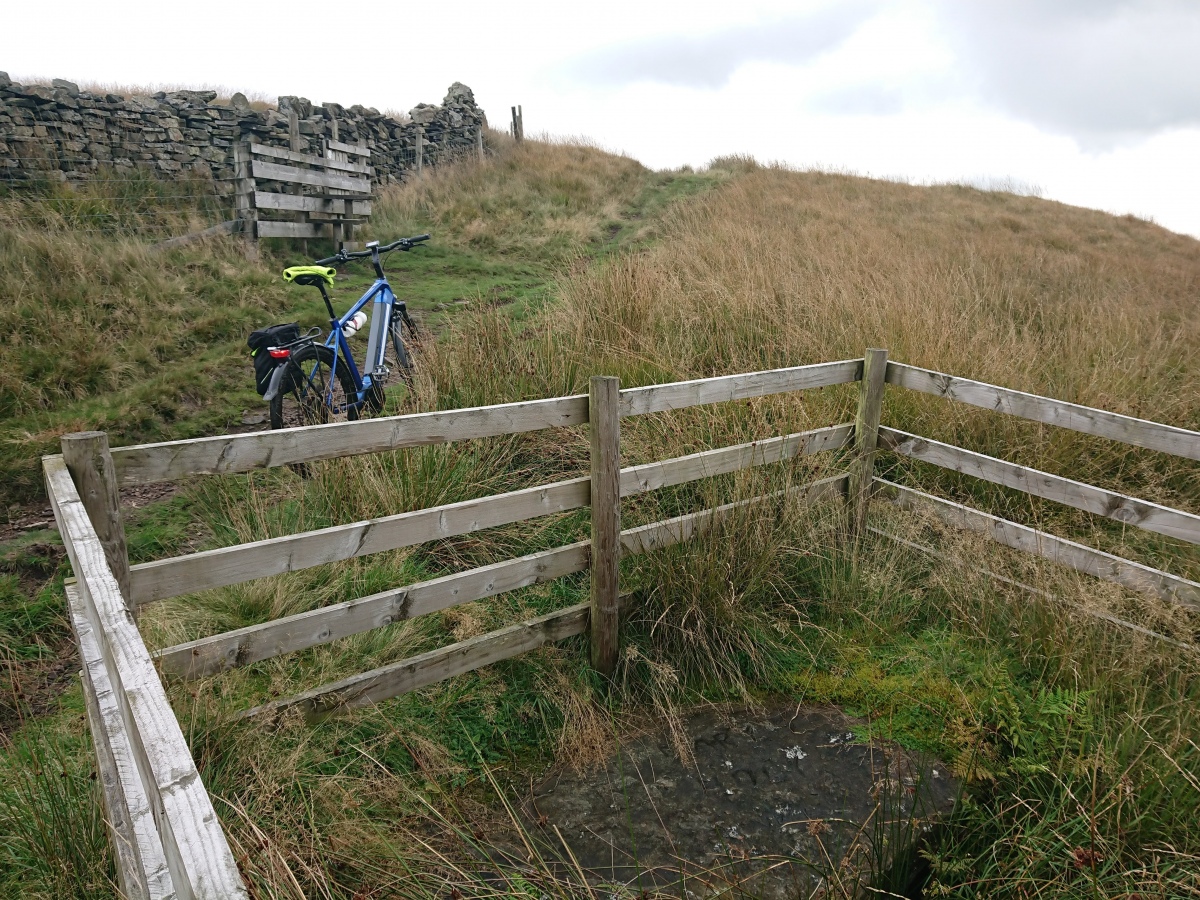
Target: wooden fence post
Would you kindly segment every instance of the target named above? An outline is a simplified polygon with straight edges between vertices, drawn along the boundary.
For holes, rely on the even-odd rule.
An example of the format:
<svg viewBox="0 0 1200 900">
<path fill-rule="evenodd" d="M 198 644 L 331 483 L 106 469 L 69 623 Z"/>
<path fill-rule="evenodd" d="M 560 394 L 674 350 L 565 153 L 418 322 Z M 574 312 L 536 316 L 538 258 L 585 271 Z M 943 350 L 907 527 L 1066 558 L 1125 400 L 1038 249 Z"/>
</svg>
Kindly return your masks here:
<svg viewBox="0 0 1200 900">
<path fill-rule="evenodd" d="M 254 200 L 255 186 L 252 169 L 250 148 L 247 141 L 236 141 L 231 148 L 234 171 L 235 217 L 238 221 L 243 239 L 251 246 L 257 239 L 256 225 L 257 213 Z"/>
<path fill-rule="evenodd" d="M 592 666 L 602 675 L 610 676 L 615 668 L 618 650 L 618 612 L 620 537 L 620 461 L 619 378 L 593 375 L 589 383 L 589 426 L 591 446 L 591 598 L 590 645 Z"/>
<path fill-rule="evenodd" d="M 523 113 L 522 106 L 512 106 L 512 128 L 514 139 L 518 142 L 522 142 L 524 138 L 523 125 Z"/>
<path fill-rule="evenodd" d="M 303 149 L 300 135 L 298 115 L 294 109 L 289 109 L 287 113 L 289 136 L 289 146 L 292 151 L 298 152 Z"/>
<path fill-rule="evenodd" d="M 483 162 L 485 157 L 483 133 L 483 126 L 481 124 L 476 127 L 475 142 L 478 161 Z"/>
<path fill-rule="evenodd" d="M 857 542 L 866 529 L 868 508 L 872 483 L 888 354 L 886 349 L 867 349 L 864 358 L 864 364 L 854 431 L 855 458 L 851 464 L 848 491 L 848 532 L 850 541 Z"/>
<path fill-rule="evenodd" d="M 424 131 L 423 126 L 418 126 L 416 132 L 415 155 L 415 166 L 417 174 L 421 176 L 423 169 L 424 143 Z"/>
<path fill-rule="evenodd" d="M 91 431 L 64 435 L 61 440 L 63 458 L 75 484 L 86 511 L 100 540 L 106 559 L 119 586 L 126 608 L 132 610 L 129 561 L 117 479 L 106 432 Z"/>
</svg>

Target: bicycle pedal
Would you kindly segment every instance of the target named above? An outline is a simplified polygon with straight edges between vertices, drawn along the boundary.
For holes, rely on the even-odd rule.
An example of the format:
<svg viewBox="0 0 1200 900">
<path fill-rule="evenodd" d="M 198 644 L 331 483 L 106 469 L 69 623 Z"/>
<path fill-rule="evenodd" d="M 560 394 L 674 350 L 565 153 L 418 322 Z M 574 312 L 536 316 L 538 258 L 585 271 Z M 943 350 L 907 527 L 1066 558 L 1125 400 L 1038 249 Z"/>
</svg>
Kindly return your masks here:
<svg viewBox="0 0 1200 900">
<path fill-rule="evenodd" d="M 374 371 L 370 373 L 372 378 L 380 377 L 381 378 L 387 378 L 390 374 L 390 369 L 386 366 L 380 365 Z"/>
</svg>

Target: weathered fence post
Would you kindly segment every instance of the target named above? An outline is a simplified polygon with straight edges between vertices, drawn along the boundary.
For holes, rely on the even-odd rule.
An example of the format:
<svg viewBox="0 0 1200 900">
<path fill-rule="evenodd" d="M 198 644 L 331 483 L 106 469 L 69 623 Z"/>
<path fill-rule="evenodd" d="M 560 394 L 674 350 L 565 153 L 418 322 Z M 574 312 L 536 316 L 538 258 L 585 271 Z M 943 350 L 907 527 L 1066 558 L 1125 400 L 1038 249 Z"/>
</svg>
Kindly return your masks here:
<svg viewBox="0 0 1200 900">
<path fill-rule="evenodd" d="M 854 433 L 855 458 L 851 464 L 848 491 L 848 532 L 850 540 L 856 542 L 866 530 L 867 516 L 872 484 L 888 354 L 886 349 L 866 349 Z"/>
<path fill-rule="evenodd" d="M 75 484 L 86 511 L 100 540 L 109 566 L 119 586 L 127 609 L 132 610 L 128 553 L 116 475 L 106 432 L 91 431 L 64 435 L 61 440 L 63 458 Z"/>
<path fill-rule="evenodd" d="M 619 378 L 594 375 L 590 380 L 589 401 L 589 426 L 591 446 L 591 598 L 590 645 L 592 666 L 603 675 L 610 676 L 615 668 L 618 649 L 618 612 L 620 537 L 620 469 Z"/>
<path fill-rule="evenodd" d="M 514 139 L 518 142 L 522 142 L 524 138 L 523 125 L 523 113 L 522 106 L 512 106 L 512 127 Z"/>
<path fill-rule="evenodd" d="M 298 113 L 293 109 L 289 109 L 287 113 L 289 136 L 289 146 L 292 151 L 298 152 L 303 149 L 300 135 Z"/>
<path fill-rule="evenodd" d="M 483 133 L 483 126 L 481 124 L 476 127 L 475 138 L 475 142 L 477 157 L 480 162 L 484 161 L 485 155 Z"/>
<path fill-rule="evenodd" d="M 256 220 L 257 214 L 254 201 L 255 185 L 251 163 L 251 153 L 247 141 L 237 141 L 231 146 L 234 171 L 235 217 L 238 221 L 243 239 L 251 246 L 257 238 Z"/>
<path fill-rule="evenodd" d="M 423 126 L 418 126 L 416 130 L 415 151 L 415 168 L 418 175 L 422 173 L 423 167 L 424 145 L 424 131 Z"/>
</svg>

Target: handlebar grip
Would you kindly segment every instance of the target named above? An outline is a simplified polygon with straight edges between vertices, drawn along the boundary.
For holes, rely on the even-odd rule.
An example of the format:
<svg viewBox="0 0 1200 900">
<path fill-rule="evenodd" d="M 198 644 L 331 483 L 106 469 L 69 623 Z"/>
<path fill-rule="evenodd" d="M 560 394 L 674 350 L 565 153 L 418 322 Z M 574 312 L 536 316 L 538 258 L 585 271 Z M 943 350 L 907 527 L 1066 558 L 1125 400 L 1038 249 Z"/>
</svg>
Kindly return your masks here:
<svg viewBox="0 0 1200 900">
<path fill-rule="evenodd" d="M 332 257 L 315 261 L 314 265 L 324 265 L 326 266 L 343 261 L 340 254 L 339 254 Z"/>
</svg>

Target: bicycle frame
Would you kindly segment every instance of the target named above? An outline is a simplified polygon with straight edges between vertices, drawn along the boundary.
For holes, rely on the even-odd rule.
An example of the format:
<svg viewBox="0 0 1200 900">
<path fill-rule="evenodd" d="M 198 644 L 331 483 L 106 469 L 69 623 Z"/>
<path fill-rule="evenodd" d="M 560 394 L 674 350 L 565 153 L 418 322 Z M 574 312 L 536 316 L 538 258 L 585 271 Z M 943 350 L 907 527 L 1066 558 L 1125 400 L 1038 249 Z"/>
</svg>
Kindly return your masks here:
<svg viewBox="0 0 1200 900">
<path fill-rule="evenodd" d="M 390 333 L 396 298 L 385 278 L 377 278 L 375 282 L 343 316 L 331 318 L 329 335 L 324 344 L 334 352 L 334 360 L 325 403 L 332 408 L 333 386 L 336 382 L 337 367 L 341 360 L 347 365 L 352 376 L 357 395 L 351 405 L 357 408 L 363 404 L 376 379 L 387 373 L 384 364 L 386 343 Z M 344 327 L 359 311 L 373 301 L 374 307 L 370 316 L 370 331 L 364 371 L 360 372 L 344 332 Z"/>
<path fill-rule="evenodd" d="M 382 254 L 400 248 L 407 250 L 429 238 L 428 234 L 399 240 L 380 249 L 378 242 L 369 243 L 367 252 L 350 254 L 343 250 L 330 259 L 318 261 L 318 266 L 370 256 L 376 275 L 375 281 L 344 315 L 337 316 L 323 280 L 317 279 L 302 282 L 318 286 L 330 318 L 330 332 L 323 345 L 332 352 L 333 363 L 324 401 L 326 408 L 336 414 L 361 407 L 365 404 L 378 405 L 382 403 L 382 385 L 389 371 L 384 362 L 388 339 L 394 337 L 392 330 L 397 308 L 404 321 L 412 327 L 405 303 L 397 299 L 386 278 L 381 261 Z M 374 306 L 370 316 L 370 331 L 364 367 L 361 371 L 355 361 L 344 330 L 346 325 L 371 302 Z M 334 386 L 339 383 L 337 367 L 340 360 L 348 369 L 355 392 L 344 407 L 336 408 L 333 400 Z M 307 377 L 309 389 L 317 369 Z"/>
</svg>

